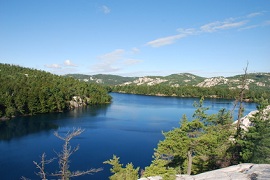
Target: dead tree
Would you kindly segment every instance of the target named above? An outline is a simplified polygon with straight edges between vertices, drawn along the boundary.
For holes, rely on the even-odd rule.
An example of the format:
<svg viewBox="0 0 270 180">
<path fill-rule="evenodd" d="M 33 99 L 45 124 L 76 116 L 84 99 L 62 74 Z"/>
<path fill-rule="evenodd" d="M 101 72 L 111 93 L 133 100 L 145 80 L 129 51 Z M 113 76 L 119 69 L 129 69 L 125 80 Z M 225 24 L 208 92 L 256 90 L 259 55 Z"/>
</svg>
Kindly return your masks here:
<svg viewBox="0 0 270 180">
<path fill-rule="evenodd" d="M 247 75 L 248 63 L 247 61 L 247 65 L 244 70 L 244 74 L 241 79 L 241 85 L 240 90 L 238 94 L 238 98 L 237 96 L 234 103 L 234 106 L 232 110 L 232 113 L 230 114 L 233 114 L 234 110 L 236 107 L 239 102 L 239 107 L 237 116 L 237 120 L 236 129 L 237 129 L 236 136 L 237 138 L 240 134 L 241 129 L 240 125 L 241 119 L 243 115 L 244 108 L 243 104 L 244 98 L 244 94 L 247 87 Z"/>
<path fill-rule="evenodd" d="M 52 159 L 46 160 L 46 156 L 44 152 L 42 155 L 40 164 L 34 161 L 34 163 L 39 171 L 40 172 L 36 173 L 42 180 L 47 180 L 48 178 L 47 179 L 48 176 L 57 177 L 57 179 L 65 180 L 69 180 L 70 178 L 84 175 L 88 174 L 92 174 L 98 172 L 102 170 L 102 168 L 95 169 L 91 169 L 84 171 L 75 171 L 73 172 L 69 170 L 70 158 L 70 156 L 74 153 L 79 149 L 79 145 L 78 145 L 74 148 L 71 147 L 70 143 L 71 139 L 79 135 L 84 131 L 80 128 L 76 129 L 75 127 L 72 132 L 67 132 L 64 136 L 60 136 L 58 132 L 55 132 L 54 135 L 58 138 L 64 141 L 61 152 L 55 152 L 57 156 L 57 157 Z M 51 163 L 54 159 L 58 159 L 59 169 L 59 170 L 54 173 L 50 173 L 46 172 L 46 170 L 45 165 Z M 24 180 L 28 180 L 27 178 L 23 177 L 21 178 Z"/>
<path fill-rule="evenodd" d="M 39 177 L 43 180 L 47 180 L 46 176 L 47 174 L 45 171 L 45 165 L 50 163 L 56 158 L 54 158 L 47 160 L 46 159 L 46 155 L 44 152 L 41 157 L 41 161 L 42 162 L 38 163 L 34 161 L 33 162 L 36 166 L 36 168 L 39 169 L 39 172 L 35 174 L 39 176 L 41 176 Z"/>
</svg>

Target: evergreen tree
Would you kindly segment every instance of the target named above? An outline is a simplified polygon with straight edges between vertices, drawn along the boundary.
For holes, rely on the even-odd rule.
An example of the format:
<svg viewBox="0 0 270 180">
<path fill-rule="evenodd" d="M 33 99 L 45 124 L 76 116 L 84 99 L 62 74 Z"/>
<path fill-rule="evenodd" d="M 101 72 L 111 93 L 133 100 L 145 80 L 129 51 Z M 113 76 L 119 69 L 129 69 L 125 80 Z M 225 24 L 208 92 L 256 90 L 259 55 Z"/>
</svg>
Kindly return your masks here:
<svg viewBox="0 0 270 180">
<path fill-rule="evenodd" d="M 203 106 L 203 97 L 199 103 L 194 103 L 194 107 L 197 108 L 194 113 L 192 121 L 188 121 L 187 116 L 183 116 L 179 127 L 167 132 L 163 133 L 165 138 L 164 140 L 159 142 L 157 148 L 154 153 L 154 159 L 149 167 L 146 167 L 145 172 L 146 175 L 150 174 L 155 171 L 165 174 L 174 170 L 178 173 L 185 174 L 195 174 L 209 170 L 216 169 L 225 165 L 228 158 L 226 152 L 231 145 L 229 137 L 232 135 L 233 131 L 230 125 L 232 121 L 230 113 L 225 110 L 221 110 L 218 114 L 212 115 L 206 115 L 207 108 Z"/>
<path fill-rule="evenodd" d="M 83 100 L 83 104 L 99 104 L 111 102 L 111 98 L 108 94 L 106 89 L 99 85 L 95 84 L 90 84 L 85 82 L 81 82 L 72 78 L 54 75 L 46 72 L 13 65 L 3 64 L 0 63 L 0 85 L 1 83 L 0 92 L 0 117 L 4 117 L 9 118 L 18 115 L 26 115 L 28 114 L 33 115 L 38 113 L 57 112 L 61 112 L 71 108 L 69 103 L 72 99 L 72 97 L 77 96 Z"/>
<path fill-rule="evenodd" d="M 138 175 L 139 167 L 135 169 L 132 163 L 128 163 L 124 168 L 122 163 L 121 165 L 119 160 L 120 158 L 114 155 L 113 154 L 113 159 L 108 160 L 102 163 L 107 164 L 113 165 L 111 166 L 113 167 L 109 170 L 114 174 L 108 178 L 111 180 L 121 180 L 119 179 L 128 180 L 136 180 L 140 177 Z"/>
<path fill-rule="evenodd" d="M 257 107 L 258 111 L 250 120 L 252 124 L 244 134 L 242 139 L 239 142 L 241 146 L 242 150 L 240 156 L 241 154 L 242 160 L 243 162 L 260 163 L 270 163 L 270 112 L 265 111 L 266 106 L 267 108 L 268 101 L 263 99 L 262 99 Z"/>
</svg>

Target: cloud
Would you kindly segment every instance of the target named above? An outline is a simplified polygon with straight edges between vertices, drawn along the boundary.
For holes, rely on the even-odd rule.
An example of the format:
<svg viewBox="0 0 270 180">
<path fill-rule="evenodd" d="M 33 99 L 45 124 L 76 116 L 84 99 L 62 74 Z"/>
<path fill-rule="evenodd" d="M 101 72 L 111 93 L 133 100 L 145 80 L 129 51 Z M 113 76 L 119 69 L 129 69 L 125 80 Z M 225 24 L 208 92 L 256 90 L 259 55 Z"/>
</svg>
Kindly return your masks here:
<svg viewBox="0 0 270 180">
<path fill-rule="evenodd" d="M 98 59 L 99 59 L 107 61 L 115 61 L 121 59 L 125 52 L 125 50 L 121 49 L 117 49 L 109 53 L 99 56 Z"/>
<path fill-rule="evenodd" d="M 65 60 L 64 64 L 67 66 L 72 66 L 76 67 L 77 65 L 74 64 L 70 61 L 72 60 Z"/>
<path fill-rule="evenodd" d="M 176 42 L 177 40 L 193 35 L 197 35 L 205 33 L 212 33 L 217 32 L 222 30 L 235 29 L 241 30 L 255 28 L 262 25 L 249 25 L 251 19 L 249 18 L 253 18 L 263 14 L 263 12 L 255 12 L 247 15 L 243 17 L 229 18 L 222 21 L 217 21 L 209 23 L 203 25 L 198 28 L 181 28 L 177 29 L 178 34 L 170 36 L 155 39 L 146 43 L 147 46 L 155 47 L 159 47 L 172 44 Z M 264 25 L 269 25 L 270 21 L 266 21 L 265 23 L 264 21 Z"/>
<path fill-rule="evenodd" d="M 246 16 L 247 18 L 251 18 L 262 15 L 264 13 L 260 12 L 253 12 L 255 13 L 251 13 Z"/>
<path fill-rule="evenodd" d="M 45 65 L 45 67 L 53 69 L 61 69 L 62 68 L 61 65 L 57 64 L 52 64 L 48 65 Z"/>
<path fill-rule="evenodd" d="M 160 38 L 157 39 L 146 43 L 146 45 L 148 45 L 152 47 L 158 47 L 171 44 L 175 43 L 176 40 L 183 38 L 187 36 L 186 34 L 180 34 L 171 36 Z"/>
<path fill-rule="evenodd" d="M 231 22 L 234 20 L 232 19 L 221 22 L 219 21 L 218 21 L 206 24 L 202 26 L 199 29 L 191 28 L 186 29 L 180 28 L 176 30 L 180 33 L 179 34 L 171 36 L 163 37 L 164 38 L 159 38 L 155 40 L 147 42 L 146 45 L 153 47 L 159 47 L 172 44 L 176 42 L 177 40 L 193 35 L 197 35 L 201 33 L 206 33 L 215 32 L 219 30 L 231 29 L 232 28 L 240 27 L 246 24 L 247 22 L 248 21 Z"/>
<path fill-rule="evenodd" d="M 178 28 L 177 31 L 181 34 L 192 35 L 197 33 L 197 30 L 194 28 L 190 28 L 186 29 L 182 28 Z"/>
<path fill-rule="evenodd" d="M 133 48 L 132 48 L 131 52 L 134 54 L 136 54 L 140 52 L 140 49 L 139 49 L 135 47 Z"/>
<path fill-rule="evenodd" d="M 101 8 L 104 14 L 109 14 L 111 11 L 109 7 L 104 5 L 101 7 Z"/>
<path fill-rule="evenodd" d="M 227 20 L 229 21 L 224 21 L 222 22 L 218 21 L 207 24 L 204 25 L 200 27 L 200 30 L 203 32 L 215 32 L 219 30 L 223 30 L 228 29 L 240 27 L 244 25 L 248 22 L 247 20 L 236 22 L 231 22 L 231 20 Z"/>
<path fill-rule="evenodd" d="M 266 20 L 268 21 L 264 21 L 263 24 L 265 26 L 269 26 L 270 24 L 270 20 Z"/>
<path fill-rule="evenodd" d="M 239 29 L 239 31 L 250 29 L 256 28 L 260 26 L 261 25 L 249 25 L 251 26 L 247 26 Z"/>
<path fill-rule="evenodd" d="M 64 63 L 58 64 L 56 63 L 44 65 L 47 68 L 52 69 L 49 71 L 55 74 L 64 74 L 72 72 L 76 72 L 77 70 L 78 69 L 74 68 L 78 66 L 74 64 L 70 61 L 72 60 L 65 60 Z"/>
<path fill-rule="evenodd" d="M 256 24 L 244 27 L 239 29 L 239 31 L 251 29 L 253 29 L 255 28 L 268 26 L 270 25 L 270 20 L 267 20 L 259 24 Z"/>
<path fill-rule="evenodd" d="M 123 49 L 117 49 L 113 51 L 97 57 L 100 61 L 92 67 L 92 70 L 99 73 L 104 73 L 120 71 L 122 69 L 128 66 L 129 66 L 140 63 L 142 61 L 134 59 L 126 57 L 126 56 L 131 53 L 125 53 L 127 52 Z"/>
<path fill-rule="evenodd" d="M 102 73 L 107 72 L 105 73 L 119 71 L 120 69 L 119 67 L 115 66 L 112 62 L 108 61 L 104 62 L 102 62 L 98 64 L 97 64 L 92 68 L 95 72 Z"/>
<path fill-rule="evenodd" d="M 125 61 L 124 59 L 124 64 L 129 65 L 137 64 L 143 61 L 135 59 L 126 59 Z"/>
<path fill-rule="evenodd" d="M 120 67 L 117 67 L 118 61 L 122 60 L 125 52 L 123 49 L 117 49 L 109 53 L 107 53 L 98 57 L 99 61 L 100 60 L 102 61 L 95 65 L 94 65 L 93 69 L 96 71 L 101 72 L 114 72 L 120 70 Z"/>
</svg>

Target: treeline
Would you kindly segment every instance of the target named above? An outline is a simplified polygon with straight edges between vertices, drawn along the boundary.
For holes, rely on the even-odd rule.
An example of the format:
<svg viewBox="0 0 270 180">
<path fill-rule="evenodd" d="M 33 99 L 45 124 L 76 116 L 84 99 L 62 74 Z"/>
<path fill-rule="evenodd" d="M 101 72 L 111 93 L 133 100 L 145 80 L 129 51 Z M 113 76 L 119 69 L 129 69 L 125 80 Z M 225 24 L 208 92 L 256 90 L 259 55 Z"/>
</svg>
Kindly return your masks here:
<svg viewBox="0 0 270 180">
<path fill-rule="evenodd" d="M 85 104 L 96 104 L 107 103 L 111 101 L 111 96 L 108 94 L 106 89 L 97 84 L 91 84 L 80 81 L 70 77 L 64 77 L 56 75 L 43 71 L 33 69 L 25 68 L 19 66 L 0 63 L 0 117 L 7 117 L 7 118 L 18 115 L 31 115 L 39 113 L 58 112 L 70 109 L 70 101 L 75 96 L 80 97 Z"/>
<path fill-rule="evenodd" d="M 178 97 L 199 97 L 214 98 L 233 99 L 237 99 L 235 98 L 239 96 L 239 89 L 230 89 L 226 87 L 207 87 L 187 86 L 173 87 L 166 85 L 155 85 L 151 86 L 143 85 L 127 85 L 123 86 L 112 86 L 111 89 L 114 92 L 118 92 L 134 94 L 151 95 L 177 96 Z M 256 89 L 245 90 L 244 99 L 247 101 L 253 101 L 262 97 L 266 99 L 270 99 L 270 90 L 257 89 L 255 88 Z"/>
</svg>

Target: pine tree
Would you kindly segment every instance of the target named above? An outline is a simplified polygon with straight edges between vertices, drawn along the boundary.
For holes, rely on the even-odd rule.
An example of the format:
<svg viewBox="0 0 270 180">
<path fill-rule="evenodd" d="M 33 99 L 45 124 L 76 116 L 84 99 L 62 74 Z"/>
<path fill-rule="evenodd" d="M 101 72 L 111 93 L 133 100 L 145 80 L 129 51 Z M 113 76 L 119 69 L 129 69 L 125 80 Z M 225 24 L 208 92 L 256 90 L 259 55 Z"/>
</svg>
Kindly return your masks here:
<svg viewBox="0 0 270 180">
<path fill-rule="evenodd" d="M 112 168 L 110 170 L 113 175 L 108 178 L 111 180 L 121 180 L 119 179 L 128 180 L 136 180 L 140 177 L 138 175 L 139 167 L 135 169 L 132 163 L 128 163 L 124 168 L 122 163 L 121 165 L 119 160 L 120 158 L 115 155 L 113 155 L 113 158 L 109 160 L 103 162 L 104 164 L 108 164 L 112 165 Z"/>
<path fill-rule="evenodd" d="M 247 132 L 245 133 L 243 137 L 239 142 L 241 144 L 242 150 L 241 154 L 242 160 L 243 162 L 262 163 L 270 163 L 270 112 L 265 111 L 266 105 L 267 107 L 268 101 L 261 98 L 260 103 L 257 107 L 258 108 L 258 112 L 250 120 L 252 124 L 251 127 L 249 127 Z"/>
</svg>

